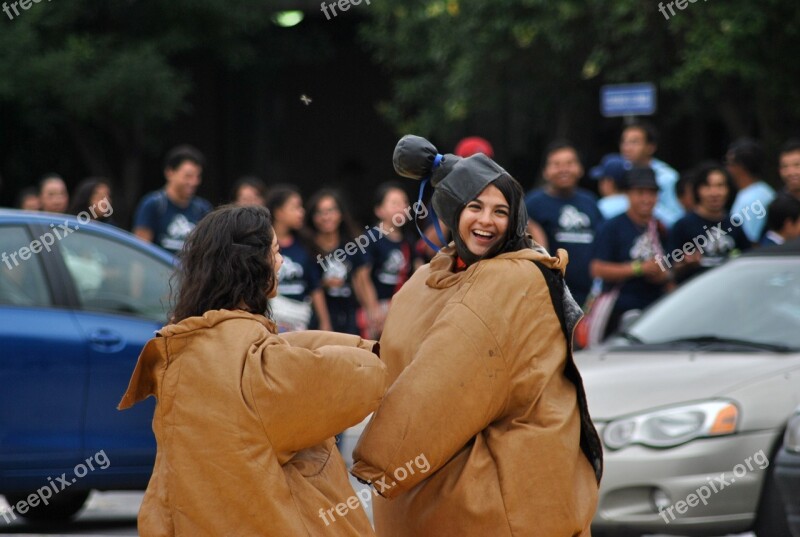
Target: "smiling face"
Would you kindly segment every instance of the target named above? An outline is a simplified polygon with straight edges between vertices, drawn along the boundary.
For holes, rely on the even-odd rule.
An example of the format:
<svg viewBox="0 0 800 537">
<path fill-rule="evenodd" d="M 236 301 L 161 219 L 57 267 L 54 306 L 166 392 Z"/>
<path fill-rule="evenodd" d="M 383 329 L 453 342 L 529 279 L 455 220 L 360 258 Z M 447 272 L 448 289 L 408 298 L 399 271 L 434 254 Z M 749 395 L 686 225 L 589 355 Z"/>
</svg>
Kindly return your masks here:
<svg viewBox="0 0 800 537">
<path fill-rule="evenodd" d="M 168 194 L 180 202 L 188 203 L 193 197 L 202 179 L 202 167 L 196 163 L 189 160 L 184 160 L 176 169 L 166 168 L 165 173 Z"/>
<path fill-rule="evenodd" d="M 545 167 L 543 171 L 543 175 L 553 189 L 559 192 L 568 192 L 574 189 L 583 174 L 583 168 L 576 152 L 574 149 L 567 147 L 555 151 L 548 156 Z"/>
<path fill-rule="evenodd" d="M 479 194 L 477 198 L 466 205 L 459 218 L 458 232 L 464 244 L 472 254 L 478 257 L 482 257 L 491 251 L 498 243 L 504 239 L 509 223 L 509 216 L 510 210 L 508 202 L 499 189 L 493 185 L 489 185 Z"/>
<path fill-rule="evenodd" d="M 323 197 L 317 204 L 312 215 L 314 224 L 317 230 L 321 233 L 332 233 L 338 230 L 342 220 L 341 212 L 334 198 L 330 197 Z"/>
</svg>

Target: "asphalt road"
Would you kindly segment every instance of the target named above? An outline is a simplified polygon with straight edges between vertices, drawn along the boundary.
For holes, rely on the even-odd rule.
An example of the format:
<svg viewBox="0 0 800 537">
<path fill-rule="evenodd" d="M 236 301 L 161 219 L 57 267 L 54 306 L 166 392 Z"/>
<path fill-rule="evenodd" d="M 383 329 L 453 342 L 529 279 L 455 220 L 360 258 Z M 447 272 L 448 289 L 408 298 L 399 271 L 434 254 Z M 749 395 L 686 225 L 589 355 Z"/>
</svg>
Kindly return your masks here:
<svg viewBox="0 0 800 537">
<path fill-rule="evenodd" d="M 143 494 L 139 492 L 95 492 L 90 497 L 85 508 L 81 511 L 76 519 L 68 524 L 61 523 L 57 525 L 32 525 L 19 519 L 8 523 L 0 516 L 0 535 L 15 535 L 28 537 L 32 535 L 95 536 L 137 536 L 136 523 L 136 517 Z M 0 495 L 0 512 L 8 505 Z M 755 537 L 753 533 L 748 533 L 730 537 Z M 646 536 L 650 537 L 669 537 L 667 536 Z"/>
</svg>

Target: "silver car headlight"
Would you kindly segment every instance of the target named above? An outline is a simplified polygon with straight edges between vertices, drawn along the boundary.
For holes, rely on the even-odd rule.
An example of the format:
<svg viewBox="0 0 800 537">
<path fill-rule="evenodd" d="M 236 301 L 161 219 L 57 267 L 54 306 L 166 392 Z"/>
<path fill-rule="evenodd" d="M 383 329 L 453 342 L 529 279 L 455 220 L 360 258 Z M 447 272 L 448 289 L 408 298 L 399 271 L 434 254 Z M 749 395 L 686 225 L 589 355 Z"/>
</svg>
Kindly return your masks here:
<svg viewBox="0 0 800 537">
<path fill-rule="evenodd" d="M 698 438 L 720 436 L 735 433 L 737 429 L 739 409 L 733 403 L 726 401 L 710 401 L 685 405 L 644 413 L 615 420 L 608 423 L 603 433 L 604 442 L 609 449 L 616 450 L 634 444 L 657 448 L 674 447 Z"/>
<path fill-rule="evenodd" d="M 784 448 L 788 451 L 795 453 L 800 453 L 800 413 L 790 419 L 784 437 Z"/>
</svg>

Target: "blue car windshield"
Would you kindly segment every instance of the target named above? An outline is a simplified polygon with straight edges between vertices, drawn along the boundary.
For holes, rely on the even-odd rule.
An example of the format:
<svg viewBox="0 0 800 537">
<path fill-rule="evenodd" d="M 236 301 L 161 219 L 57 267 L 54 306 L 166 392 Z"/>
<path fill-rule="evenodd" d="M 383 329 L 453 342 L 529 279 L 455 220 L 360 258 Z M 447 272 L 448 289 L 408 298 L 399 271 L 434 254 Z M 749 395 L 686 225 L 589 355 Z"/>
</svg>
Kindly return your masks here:
<svg viewBox="0 0 800 537">
<path fill-rule="evenodd" d="M 630 340 L 650 344 L 714 338 L 780 346 L 800 351 L 800 259 L 788 257 L 755 257 L 739 259 L 693 279 L 646 311 L 627 331 Z"/>
</svg>

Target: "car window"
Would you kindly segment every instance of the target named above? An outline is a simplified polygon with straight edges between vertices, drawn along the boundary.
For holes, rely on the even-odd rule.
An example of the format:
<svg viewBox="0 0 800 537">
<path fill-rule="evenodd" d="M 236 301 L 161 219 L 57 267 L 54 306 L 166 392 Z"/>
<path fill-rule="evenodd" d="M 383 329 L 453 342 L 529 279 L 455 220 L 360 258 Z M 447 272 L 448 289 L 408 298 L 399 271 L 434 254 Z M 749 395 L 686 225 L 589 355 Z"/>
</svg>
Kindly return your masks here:
<svg viewBox="0 0 800 537">
<path fill-rule="evenodd" d="M 697 277 L 656 304 L 637 320 L 627 332 L 646 343 L 653 343 L 705 336 L 713 336 L 800 348 L 800 263 L 796 258 L 754 257 L 736 261 Z"/>
<path fill-rule="evenodd" d="M 80 229 L 59 243 L 65 263 L 76 287 L 83 310 L 127 314 L 162 322 L 166 320 L 169 301 L 169 280 L 172 270 L 171 266 L 127 244 Z"/>
<path fill-rule="evenodd" d="M 47 307 L 53 305 L 40 259 L 31 248 L 32 240 L 23 226 L 0 226 L 0 304 L 27 307 Z M 41 247 L 40 243 L 34 246 L 34 250 Z"/>
</svg>

